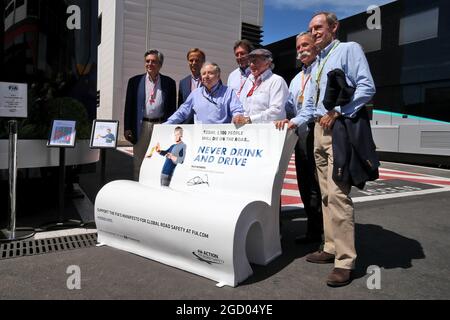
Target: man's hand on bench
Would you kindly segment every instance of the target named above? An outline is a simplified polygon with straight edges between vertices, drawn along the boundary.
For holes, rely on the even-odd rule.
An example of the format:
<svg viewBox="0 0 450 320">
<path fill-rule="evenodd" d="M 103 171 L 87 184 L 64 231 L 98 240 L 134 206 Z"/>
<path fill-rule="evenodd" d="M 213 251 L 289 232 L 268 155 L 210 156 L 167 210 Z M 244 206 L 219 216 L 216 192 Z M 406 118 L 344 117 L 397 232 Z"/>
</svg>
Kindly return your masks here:
<svg viewBox="0 0 450 320">
<path fill-rule="evenodd" d="M 276 121 L 274 123 L 277 129 L 282 130 L 284 130 L 286 125 L 288 129 L 295 129 L 297 128 L 296 124 L 292 122 L 287 119 L 284 120 Z"/>
<path fill-rule="evenodd" d="M 232 119 L 232 123 L 236 125 L 243 125 L 250 124 L 252 123 L 250 117 L 246 117 L 242 115 L 237 115 Z"/>
</svg>

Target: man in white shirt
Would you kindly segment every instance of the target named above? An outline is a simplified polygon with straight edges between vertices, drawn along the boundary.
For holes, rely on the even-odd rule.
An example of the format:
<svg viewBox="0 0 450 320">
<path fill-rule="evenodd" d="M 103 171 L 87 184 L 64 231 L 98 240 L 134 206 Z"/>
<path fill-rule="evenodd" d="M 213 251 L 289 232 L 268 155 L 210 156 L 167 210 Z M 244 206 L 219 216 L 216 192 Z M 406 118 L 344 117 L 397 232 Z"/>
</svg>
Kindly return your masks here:
<svg viewBox="0 0 450 320">
<path fill-rule="evenodd" d="M 239 124 L 254 123 L 266 123 L 283 119 L 286 117 L 285 105 L 289 96 L 288 86 L 283 78 L 277 75 L 272 73 L 273 65 L 272 53 L 268 50 L 264 49 L 256 49 L 248 55 L 250 66 L 251 74 L 243 87 L 240 97 L 244 108 L 245 114 L 239 120 Z"/>
<path fill-rule="evenodd" d="M 234 52 L 238 68 L 231 73 L 228 78 L 227 86 L 235 91 L 238 97 L 239 97 L 244 86 L 247 81 L 250 74 L 248 54 L 255 49 L 253 45 L 249 40 L 244 39 L 236 42 L 234 46 Z"/>
</svg>

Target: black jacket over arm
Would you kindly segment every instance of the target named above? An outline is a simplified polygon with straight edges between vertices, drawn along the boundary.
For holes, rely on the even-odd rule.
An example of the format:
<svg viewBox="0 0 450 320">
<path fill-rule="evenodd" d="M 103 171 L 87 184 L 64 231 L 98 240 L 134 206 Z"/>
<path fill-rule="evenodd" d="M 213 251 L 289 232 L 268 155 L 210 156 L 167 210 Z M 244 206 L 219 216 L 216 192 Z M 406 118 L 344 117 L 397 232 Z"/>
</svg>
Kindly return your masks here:
<svg viewBox="0 0 450 320">
<path fill-rule="evenodd" d="M 337 182 L 346 182 L 363 190 L 366 182 L 375 180 L 379 178 L 379 173 L 378 169 L 380 165 L 376 151 L 376 147 L 373 138 L 367 109 L 363 107 L 354 118 L 339 117 L 335 122 L 332 133 L 333 161 L 333 180 Z"/>
</svg>

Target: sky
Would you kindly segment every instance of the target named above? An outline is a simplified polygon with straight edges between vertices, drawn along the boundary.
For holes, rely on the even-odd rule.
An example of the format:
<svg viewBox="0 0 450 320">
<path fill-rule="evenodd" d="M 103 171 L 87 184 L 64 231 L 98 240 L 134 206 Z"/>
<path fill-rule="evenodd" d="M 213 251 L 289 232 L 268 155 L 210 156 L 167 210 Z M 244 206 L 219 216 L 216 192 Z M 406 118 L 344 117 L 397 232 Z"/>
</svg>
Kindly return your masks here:
<svg viewBox="0 0 450 320">
<path fill-rule="evenodd" d="M 342 19 L 366 11 L 370 5 L 381 5 L 394 1 L 392 0 L 264 0 L 264 25 L 263 27 L 264 35 L 262 44 L 265 45 L 296 35 L 303 31 L 307 30 L 310 19 L 315 12 L 322 11 L 331 11 L 336 13 L 339 19 Z"/>
</svg>

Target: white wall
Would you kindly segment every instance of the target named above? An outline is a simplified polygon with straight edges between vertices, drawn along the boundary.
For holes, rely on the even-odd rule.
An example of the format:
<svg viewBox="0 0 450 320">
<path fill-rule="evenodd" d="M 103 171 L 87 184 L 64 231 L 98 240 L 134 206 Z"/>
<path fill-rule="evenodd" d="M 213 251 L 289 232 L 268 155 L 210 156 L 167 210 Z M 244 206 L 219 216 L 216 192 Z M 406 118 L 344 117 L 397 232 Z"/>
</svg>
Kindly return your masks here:
<svg viewBox="0 0 450 320">
<path fill-rule="evenodd" d="M 241 6 L 242 10 L 241 14 L 242 18 L 242 22 L 244 22 L 250 24 L 261 26 L 263 25 L 264 9 L 264 1 L 262 0 L 241 0 Z"/>
<path fill-rule="evenodd" d="M 100 99 L 101 103 L 100 107 L 97 111 L 97 119 L 113 119 L 114 91 L 114 82 L 116 71 L 115 67 L 117 60 L 117 54 L 115 54 L 115 48 L 117 41 L 117 34 L 116 29 L 118 25 L 116 22 L 116 5 L 115 1 L 101 0 L 99 2 L 99 16 L 101 13 L 102 19 L 102 28 L 101 43 L 98 49 L 98 81 L 97 86 L 101 94 Z"/>
<path fill-rule="evenodd" d="M 99 82 L 98 87 L 101 92 L 101 106 L 98 111 L 98 118 L 116 119 L 123 123 L 123 112 L 126 89 L 129 78 L 137 74 L 144 73 L 144 54 L 146 50 L 152 48 L 160 50 L 165 56 L 165 61 L 161 73 L 172 77 L 177 83 L 189 73 L 186 58 L 187 51 L 191 48 L 198 47 L 206 53 L 207 60 L 218 63 L 222 70 L 222 78 L 225 83 L 230 72 L 236 68 L 236 64 L 233 53 L 233 46 L 235 41 L 240 39 L 242 22 L 254 24 L 262 26 L 263 12 L 263 0 L 104 0 L 99 0 L 99 14 L 102 14 L 102 42 L 99 48 Z M 123 131 L 121 126 L 121 138 Z"/>
</svg>

